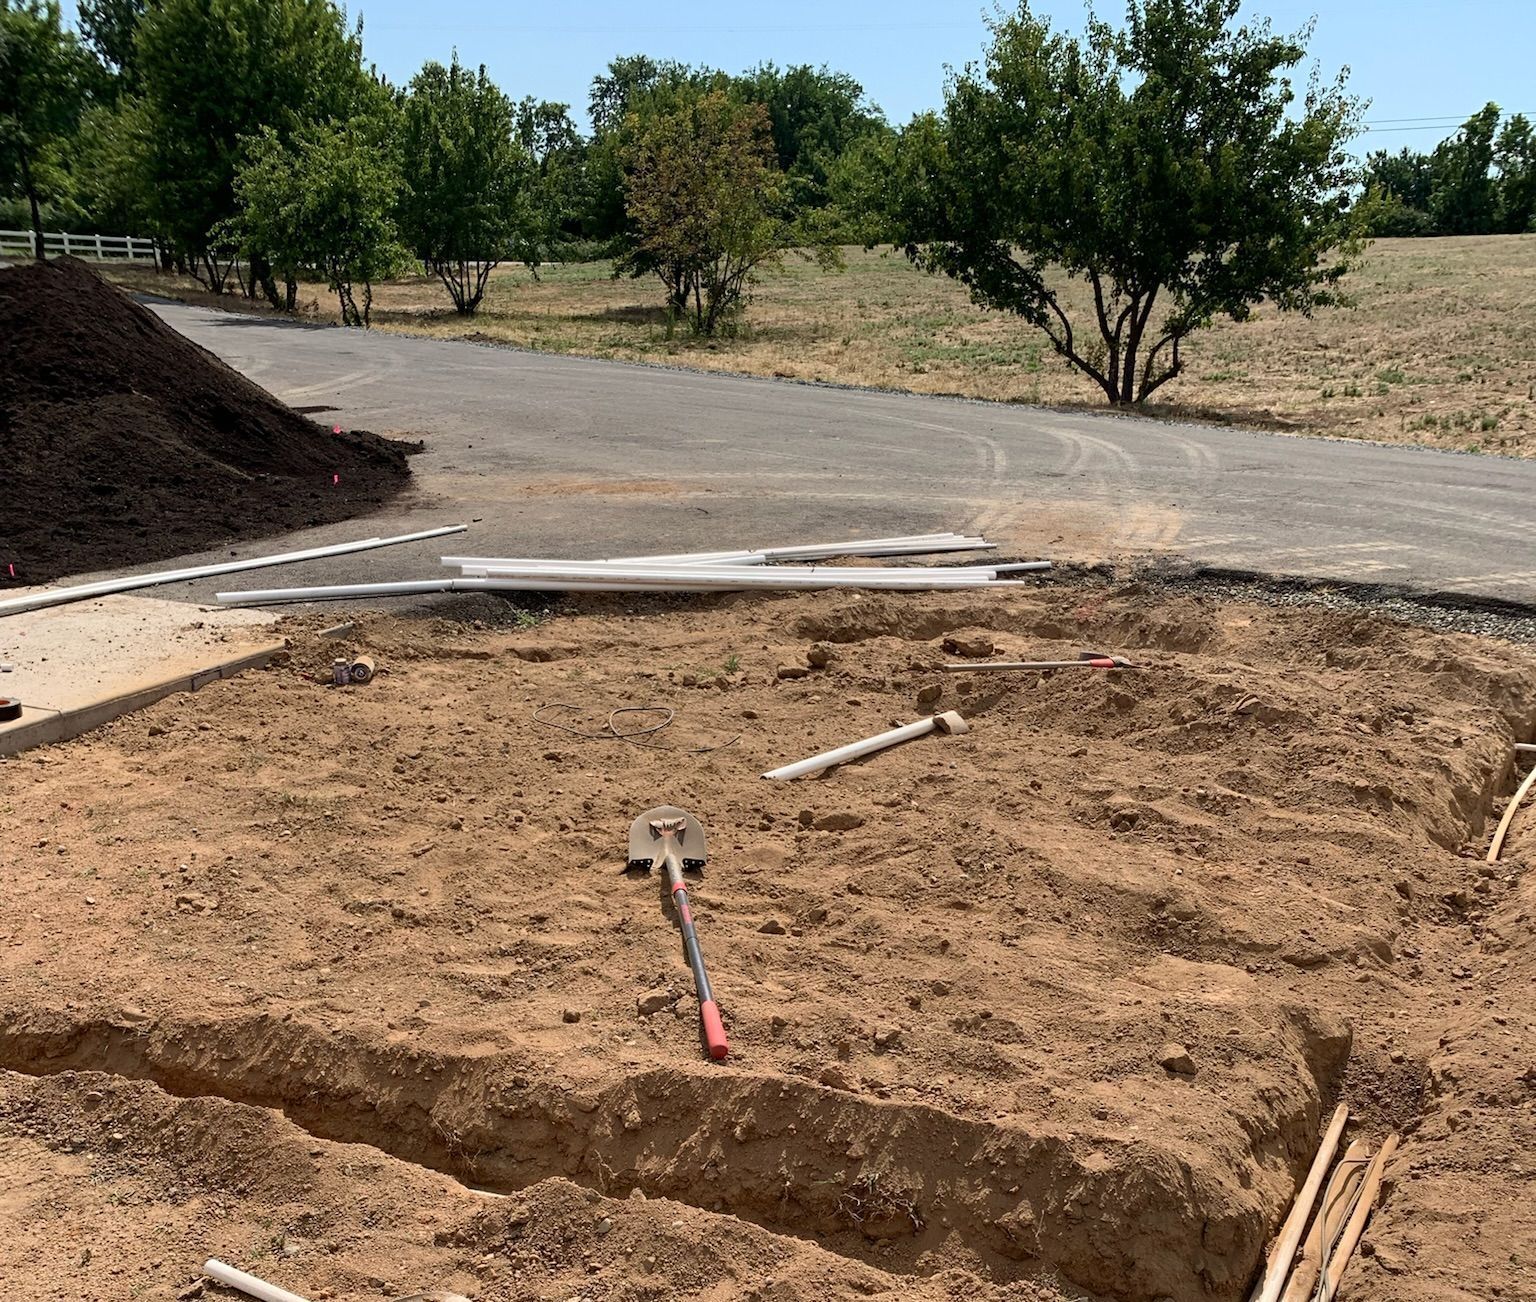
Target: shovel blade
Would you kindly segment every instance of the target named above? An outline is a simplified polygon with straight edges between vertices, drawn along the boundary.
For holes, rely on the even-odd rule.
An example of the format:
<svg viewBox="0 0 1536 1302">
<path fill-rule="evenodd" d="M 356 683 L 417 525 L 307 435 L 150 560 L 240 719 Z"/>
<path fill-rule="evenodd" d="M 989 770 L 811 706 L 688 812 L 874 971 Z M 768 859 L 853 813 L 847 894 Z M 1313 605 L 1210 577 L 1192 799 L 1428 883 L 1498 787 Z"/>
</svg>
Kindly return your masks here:
<svg viewBox="0 0 1536 1302">
<path fill-rule="evenodd" d="M 704 828 L 693 816 L 676 807 L 664 806 L 652 809 L 640 815 L 632 824 L 629 835 L 627 869 L 650 869 L 662 848 L 663 829 L 681 824 L 681 829 L 675 833 L 683 868 L 689 870 L 702 870 L 707 857 Z"/>
</svg>

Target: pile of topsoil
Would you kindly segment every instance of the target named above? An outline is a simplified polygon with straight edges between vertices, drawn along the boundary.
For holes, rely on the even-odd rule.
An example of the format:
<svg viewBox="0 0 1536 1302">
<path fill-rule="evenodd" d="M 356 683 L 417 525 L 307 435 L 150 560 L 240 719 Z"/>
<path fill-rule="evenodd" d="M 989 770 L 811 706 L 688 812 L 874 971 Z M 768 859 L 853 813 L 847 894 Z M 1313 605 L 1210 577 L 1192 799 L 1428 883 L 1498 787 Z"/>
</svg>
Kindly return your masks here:
<svg viewBox="0 0 1536 1302">
<path fill-rule="evenodd" d="M 135 566 L 229 541 L 274 534 L 364 514 L 389 499 L 410 477 L 405 456 L 416 447 L 355 430 L 336 434 L 290 409 L 71 258 L 0 270 L 0 571 L 0 586 L 40 583 L 71 573 Z"/>
</svg>

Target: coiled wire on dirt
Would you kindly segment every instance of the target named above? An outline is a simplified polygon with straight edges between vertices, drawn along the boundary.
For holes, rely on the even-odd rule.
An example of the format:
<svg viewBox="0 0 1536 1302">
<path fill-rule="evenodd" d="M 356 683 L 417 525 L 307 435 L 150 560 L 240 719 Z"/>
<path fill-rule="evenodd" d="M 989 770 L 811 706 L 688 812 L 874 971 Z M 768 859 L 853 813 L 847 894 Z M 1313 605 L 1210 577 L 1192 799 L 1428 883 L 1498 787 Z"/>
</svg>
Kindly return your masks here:
<svg viewBox="0 0 1536 1302">
<path fill-rule="evenodd" d="M 671 725 L 677 716 L 674 709 L 663 706 L 619 707 L 610 711 L 602 731 L 593 732 L 541 716 L 548 710 L 580 711 L 583 707 L 573 704 L 556 702 L 537 707 L 532 714 L 533 721 L 547 727 L 563 731 L 585 739 L 598 740 L 619 740 L 644 748 L 670 751 L 688 754 L 703 754 L 727 748 L 740 739 L 741 733 L 717 745 L 697 747 L 677 747 L 639 740 L 659 733 Z M 666 717 L 648 726 L 622 731 L 615 726 L 615 720 L 621 716 L 634 714 L 661 714 Z"/>
</svg>

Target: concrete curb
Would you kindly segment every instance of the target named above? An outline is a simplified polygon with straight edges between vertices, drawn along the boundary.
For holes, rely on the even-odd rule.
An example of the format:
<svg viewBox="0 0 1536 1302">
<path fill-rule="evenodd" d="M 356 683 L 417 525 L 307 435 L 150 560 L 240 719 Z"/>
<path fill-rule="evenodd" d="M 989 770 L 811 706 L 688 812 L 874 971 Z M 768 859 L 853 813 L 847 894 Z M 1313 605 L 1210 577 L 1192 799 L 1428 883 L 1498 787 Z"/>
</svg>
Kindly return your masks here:
<svg viewBox="0 0 1536 1302">
<path fill-rule="evenodd" d="M 24 707 L 22 719 L 0 725 L 0 757 L 15 755 L 33 747 L 71 739 L 126 714 L 143 708 L 171 694 L 198 690 L 209 683 L 231 677 L 249 668 L 264 667 L 278 654 L 288 649 L 287 641 L 281 641 L 246 651 L 235 657 L 191 672 L 185 672 L 63 710 Z"/>
</svg>

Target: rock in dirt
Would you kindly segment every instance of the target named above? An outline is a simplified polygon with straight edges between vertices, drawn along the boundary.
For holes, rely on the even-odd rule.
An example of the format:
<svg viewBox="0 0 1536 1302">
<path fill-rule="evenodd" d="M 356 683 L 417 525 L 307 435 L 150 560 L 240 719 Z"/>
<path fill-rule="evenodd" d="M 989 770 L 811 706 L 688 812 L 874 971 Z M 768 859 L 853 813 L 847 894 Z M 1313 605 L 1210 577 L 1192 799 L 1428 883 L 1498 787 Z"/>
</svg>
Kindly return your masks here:
<svg viewBox="0 0 1536 1302">
<path fill-rule="evenodd" d="M 407 454 L 420 448 L 355 430 L 336 434 L 289 408 L 72 258 L 0 270 L 0 460 L 5 464 L 5 510 L 0 515 L 0 555 L 14 562 L 14 574 L 0 565 L 0 587 L 45 582 L 69 573 L 128 567 L 241 539 L 263 537 L 367 513 L 387 501 L 409 481 Z"/>
<path fill-rule="evenodd" d="M 856 1084 L 848 1072 L 840 1066 L 830 1065 L 819 1074 L 819 1081 L 822 1085 L 849 1092 L 855 1092 L 857 1088 Z"/>
<path fill-rule="evenodd" d="M 854 830 L 864 825 L 866 820 L 863 816 L 850 811 L 839 811 L 816 818 L 812 825 L 816 830 L 838 832 Z"/>
<path fill-rule="evenodd" d="M 578 1009 L 568 1008 L 562 1011 L 562 1021 L 567 1024 L 574 1024 L 580 1022 L 582 1015 Z"/>
<path fill-rule="evenodd" d="M 1170 1073 L 1193 1077 L 1197 1072 L 1196 1064 L 1185 1047 L 1172 1041 L 1162 1046 L 1157 1059 L 1158 1063 Z"/>
<path fill-rule="evenodd" d="M 967 637 L 946 637 L 942 642 L 942 649 L 947 653 L 971 660 L 981 659 L 991 656 L 996 649 L 993 640 L 989 637 L 983 635 Z"/>
<path fill-rule="evenodd" d="M 873 1037 L 874 1046 L 878 1051 L 888 1052 L 900 1046 L 902 1041 L 902 1033 L 899 1027 L 891 1026 L 882 1026 L 875 1031 Z"/>
<path fill-rule="evenodd" d="M 825 643 L 816 643 L 806 653 L 807 664 L 812 668 L 823 669 L 829 666 L 839 658 L 833 647 Z"/>
<path fill-rule="evenodd" d="M 793 680 L 807 678 L 810 672 L 808 667 L 797 665 L 779 665 L 776 672 L 778 680 Z"/>
<path fill-rule="evenodd" d="M 938 683 L 927 684 L 919 690 L 916 697 L 917 703 L 920 707 L 927 707 L 936 704 L 941 698 L 943 694 L 943 685 Z"/>
<path fill-rule="evenodd" d="M 637 998 L 637 1008 L 640 1014 L 648 1017 L 667 1009 L 672 1005 L 674 997 L 667 988 L 656 988 Z"/>
<path fill-rule="evenodd" d="M 778 918 L 769 918 L 759 926 L 758 931 L 764 934 L 778 935 L 785 934 L 787 928 Z"/>
</svg>

